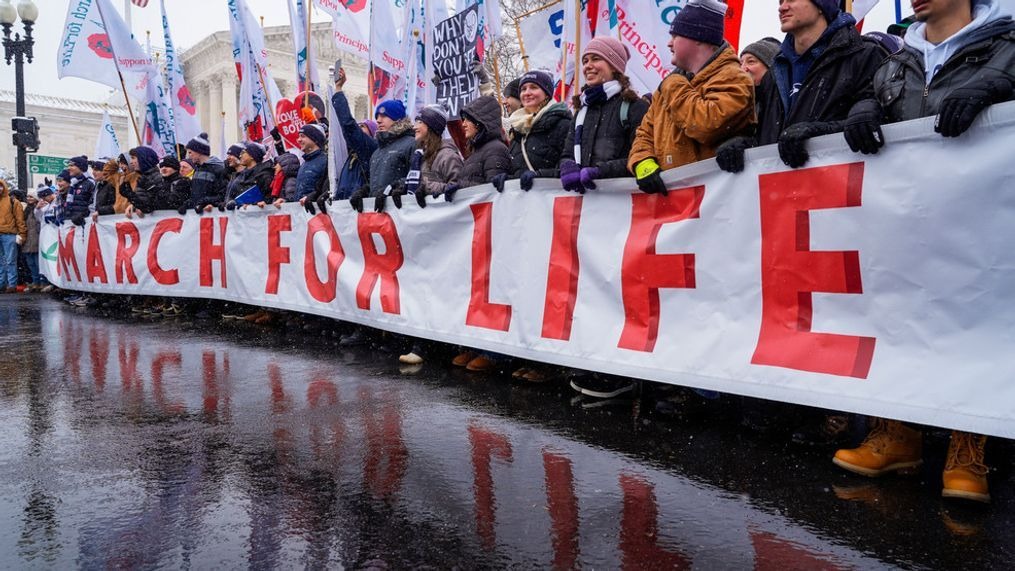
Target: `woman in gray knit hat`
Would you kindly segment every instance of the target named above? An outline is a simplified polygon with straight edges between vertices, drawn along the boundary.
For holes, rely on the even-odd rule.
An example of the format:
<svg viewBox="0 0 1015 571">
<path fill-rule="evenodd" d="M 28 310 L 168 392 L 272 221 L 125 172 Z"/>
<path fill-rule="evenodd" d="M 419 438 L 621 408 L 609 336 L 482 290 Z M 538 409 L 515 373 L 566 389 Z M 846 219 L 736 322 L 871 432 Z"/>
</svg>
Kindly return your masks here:
<svg viewBox="0 0 1015 571">
<path fill-rule="evenodd" d="M 760 85 L 762 79 L 768 71 L 780 49 L 781 44 L 777 39 L 770 37 L 766 37 L 745 47 L 740 54 L 741 69 L 750 75 L 754 81 L 755 86 Z"/>
</svg>

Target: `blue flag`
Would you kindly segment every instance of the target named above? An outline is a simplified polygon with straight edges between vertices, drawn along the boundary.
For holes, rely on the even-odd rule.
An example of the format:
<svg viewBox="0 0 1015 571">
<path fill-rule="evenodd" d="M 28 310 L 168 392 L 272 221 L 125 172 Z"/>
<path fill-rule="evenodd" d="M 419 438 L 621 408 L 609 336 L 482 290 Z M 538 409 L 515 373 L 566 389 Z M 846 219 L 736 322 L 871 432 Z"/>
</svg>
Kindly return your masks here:
<svg viewBox="0 0 1015 571">
<path fill-rule="evenodd" d="M 263 196 L 261 191 L 258 186 L 254 185 L 247 189 L 235 198 L 236 204 L 241 206 L 244 205 L 255 204 L 263 200 Z"/>
</svg>

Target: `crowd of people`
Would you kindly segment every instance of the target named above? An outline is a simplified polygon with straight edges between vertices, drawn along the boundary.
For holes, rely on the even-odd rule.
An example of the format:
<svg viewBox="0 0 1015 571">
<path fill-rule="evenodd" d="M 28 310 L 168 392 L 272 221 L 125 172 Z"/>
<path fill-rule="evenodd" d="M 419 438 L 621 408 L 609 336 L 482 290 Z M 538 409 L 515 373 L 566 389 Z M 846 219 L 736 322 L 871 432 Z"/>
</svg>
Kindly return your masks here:
<svg viewBox="0 0 1015 571">
<path fill-rule="evenodd" d="M 214 156 L 206 134 L 188 141 L 185 158 L 158 157 L 152 148 L 137 146 L 125 156 L 98 161 L 76 156 L 56 179 L 18 199 L 0 182 L 0 243 L 6 292 L 16 292 L 18 246 L 27 272 L 27 291 L 51 289 L 37 270 L 39 224 L 83 224 L 108 214 L 142 217 L 160 209 L 199 215 L 218 209 L 263 208 L 297 201 L 313 215 L 343 201 L 362 213 L 365 198 L 374 198 L 374 209 L 382 212 L 390 201 L 398 209 L 409 194 L 421 208 L 434 199 L 452 202 L 458 189 L 489 183 L 501 192 L 509 179 L 528 192 L 537 178 L 557 178 L 565 191 L 594 192 L 600 179 L 634 176 L 642 192 L 666 194 L 661 172 L 714 157 L 720 168 L 732 174 L 744 170 L 746 149 L 776 143 L 781 161 L 795 169 L 808 163 L 807 140 L 841 132 L 851 150 L 872 155 L 885 145 L 881 124 L 936 115 L 935 130 L 945 137 L 961 136 L 987 106 L 1012 99 L 1015 80 L 1015 25 L 996 0 L 919 0 L 909 26 L 893 26 L 895 34 L 876 32 L 861 35 L 853 16 L 841 9 L 839 0 L 780 0 L 778 14 L 784 39 L 766 38 L 746 46 L 738 56 L 724 39 L 725 4 L 720 0 L 690 0 L 672 21 L 669 44 L 674 69 L 651 95 L 636 93 L 626 72 L 629 50 L 615 37 L 597 37 L 584 46 L 579 68 L 585 84 L 570 102 L 556 101 L 557 86 L 551 73 L 533 69 L 508 84 L 500 101 L 488 91 L 461 109 L 459 121 L 450 121 L 446 108 L 427 105 L 411 120 L 402 101 L 380 102 L 372 119 L 355 120 L 344 92 L 345 70 L 337 70 L 333 105 L 339 125 L 322 120 L 306 124 L 298 134 L 299 156 L 285 150 L 277 136 L 275 153 L 254 141 L 230 146 L 224 160 Z M 849 471 L 869 476 L 915 470 L 923 461 L 921 429 L 896 421 L 872 418 L 869 434 L 858 447 L 837 449 L 833 462 Z M 984 436 L 953 432 L 943 477 L 943 496 L 989 502 Z M 756 402 L 743 408 L 744 424 L 764 431 L 788 417 L 806 420 L 787 434 L 796 442 L 836 447 L 848 437 L 849 417 L 834 411 L 784 414 L 784 410 Z M 593 398 L 615 398 L 633 389 L 632 380 L 572 370 L 568 377 L 574 390 Z M 501 355 L 461 348 L 451 363 L 478 372 L 502 370 L 513 362 Z M 329 173 L 326 155 L 329 128 L 340 129 L 349 155 L 338 173 Z M 562 376 L 560 370 L 536 363 L 514 364 L 512 377 L 542 383 Z M 407 340 L 400 361 L 414 365 L 437 353 L 426 339 Z M 223 316 L 269 325 L 279 319 L 277 312 L 259 309 L 243 314 L 236 306 L 223 306 Z M 136 313 L 178 315 L 182 304 L 174 300 L 141 301 L 133 308 Z M 670 404 L 730 398 L 724 395 L 680 389 L 670 397 Z M 390 336 L 353 325 L 341 344 L 355 345 Z M 89 296 L 70 296 L 69 302 L 86 306 L 95 300 Z"/>
</svg>

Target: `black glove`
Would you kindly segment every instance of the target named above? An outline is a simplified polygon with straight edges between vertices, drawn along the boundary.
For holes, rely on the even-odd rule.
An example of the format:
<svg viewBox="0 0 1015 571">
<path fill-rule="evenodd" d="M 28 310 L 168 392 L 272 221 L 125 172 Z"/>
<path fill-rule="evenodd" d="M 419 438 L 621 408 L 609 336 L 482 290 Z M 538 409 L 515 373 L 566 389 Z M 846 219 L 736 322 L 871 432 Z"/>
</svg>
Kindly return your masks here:
<svg viewBox="0 0 1015 571">
<path fill-rule="evenodd" d="M 534 181 L 537 177 L 537 173 L 530 170 L 526 170 L 521 173 L 520 178 L 520 186 L 523 191 L 527 191 L 531 190 Z"/>
<path fill-rule="evenodd" d="M 453 202 L 455 195 L 459 189 L 459 185 L 453 183 L 448 185 L 443 193 L 444 198 L 446 202 L 451 203 Z"/>
<path fill-rule="evenodd" d="M 793 168 L 798 168 L 804 165 L 809 159 L 809 155 L 806 149 L 806 142 L 811 138 L 835 132 L 841 130 L 841 122 L 803 122 L 789 126 L 783 131 L 778 140 L 778 148 L 780 157 L 785 164 Z"/>
<path fill-rule="evenodd" d="M 369 194 L 369 186 L 364 186 L 352 193 L 349 200 L 351 207 L 359 213 L 363 213 L 363 198 Z"/>
<path fill-rule="evenodd" d="M 72 224 L 76 226 L 83 227 L 84 227 L 85 223 L 85 220 L 83 216 L 79 215 L 74 215 L 71 219 Z"/>
<path fill-rule="evenodd" d="M 738 173 L 743 171 L 745 166 L 745 151 L 756 146 L 756 140 L 752 137 L 738 136 L 730 139 L 721 144 L 717 149 L 716 160 L 720 169 L 726 172 L 733 173 Z"/>
<path fill-rule="evenodd" d="M 387 200 L 387 196 L 383 193 L 376 197 L 375 196 L 374 209 L 375 212 L 380 213 L 384 212 L 386 205 Z"/>
<path fill-rule="evenodd" d="M 230 200 L 226 203 L 225 208 L 230 211 L 235 210 L 237 206 L 237 204 L 235 200 Z"/>
<path fill-rule="evenodd" d="M 218 209 L 221 212 L 225 212 L 226 208 L 224 207 L 226 206 L 224 202 L 220 202 L 215 205 Z"/>
<path fill-rule="evenodd" d="M 316 215 L 316 209 L 314 204 L 313 197 L 307 196 L 303 201 L 303 206 L 307 213 L 308 213 L 312 216 Z"/>
<path fill-rule="evenodd" d="M 318 209 L 324 214 L 328 214 L 327 206 L 331 201 L 329 196 L 327 192 L 322 192 L 320 197 L 315 201 Z"/>
<path fill-rule="evenodd" d="M 199 204 L 194 206 L 194 210 L 196 214 L 200 215 L 204 214 L 203 205 Z"/>
<path fill-rule="evenodd" d="M 946 137 L 957 137 L 966 131 L 981 111 L 992 104 L 1011 100 L 1013 95 L 1013 84 L 1007 78 L 997 77 L 996 78 L 978 79 L 968 82 L 964 85 L 951 91 L 943 101 L 935 123 L 935 131 Z"/>
<path fill-rule="evenodd" d="M 185 204 L 182 205 L 177 208 L 177 211 L 180 216 L 184 216 L 188 210 L 188 206 Z"/>
<path fill-rule="evenodd" d="M 883 112 L 881 105 L 876 99 L 867 99 L 857 103 L 851 108 L 844 126 L 844 137 L 851 150 L 865 154 L 876 154 L 884 144 L 884 137 L 881 127 Z"/>
<path fill-rule="evenodd" d="M 490 182 L 498 192 L 503 192 L 505 183 L 509 176 L 505 173 L 501 173 L 493 176 Z"/>
<path fill-rule="evenodd" d="M 427 193 L 422 189 L 418 189 L 414 194 L 417 203 L 421 209 L 426 207 L 426 199 Z"/>
<path fill-rule="evenodd" d="M 401 181 L 397 181 L 391 185 L 391 197 L 393 203 L 397 209 L 402 209 L 402 198 L 407 192 L 404 183 Z"/>
<path fill-rule="evenodd" d="M 664 183 L 660 175 L 661 171 L 657 171 L 641 179 L 637 179 L 637 182 L 639 189 L 648 194 L 662 194 L 663 196 L 667 196 L 668 192 Z"/>
<path fill-rule="evenodd" d="M 282 140 L 280 133 L 277 128 L 278 127 L 274 127 L 270 130 L 270 134 L 272 138 L 275 142 L 281 142 Z"/>
</svg>

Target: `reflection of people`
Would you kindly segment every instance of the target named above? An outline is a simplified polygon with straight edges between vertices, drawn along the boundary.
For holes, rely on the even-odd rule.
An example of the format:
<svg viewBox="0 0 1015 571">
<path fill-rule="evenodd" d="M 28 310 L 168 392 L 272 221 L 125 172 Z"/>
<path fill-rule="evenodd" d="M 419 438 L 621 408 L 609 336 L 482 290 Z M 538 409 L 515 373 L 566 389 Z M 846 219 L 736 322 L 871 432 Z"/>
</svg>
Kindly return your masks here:
<svg viewBox="0 0 1015 571">
<path fill-rule="evenodd" d="M 478 30 L 478 15 L 476 11 L 471 11 L 465 15 L 465 37 L 467 42 L 471 43 L 475 40 Z"/>
</svg>

